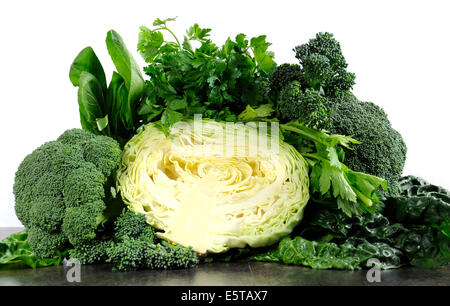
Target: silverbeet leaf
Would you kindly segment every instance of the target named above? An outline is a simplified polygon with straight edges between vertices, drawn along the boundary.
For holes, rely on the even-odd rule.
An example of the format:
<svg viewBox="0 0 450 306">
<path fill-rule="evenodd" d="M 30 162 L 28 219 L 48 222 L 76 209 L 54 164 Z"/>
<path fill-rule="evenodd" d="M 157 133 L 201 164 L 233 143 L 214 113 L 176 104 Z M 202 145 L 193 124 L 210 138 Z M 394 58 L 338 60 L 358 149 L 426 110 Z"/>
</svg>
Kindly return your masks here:
<svg viewBox="0 0 450 306">
<path fill-rule="evenodd" d="M 380 261 L 379 268 L 384 269 L 397 268 L 402 266 L 402 253 L 398 250 L 384 243 L 371 243 L 363 239 L 353 238 L 340 245 L 330 242 L 326 242 L 310 241 L 299 236 L 294 238 L 286 237 L 278 244 L 277 248 L 264 252 L 250 256 L 246 260 L 277 262 L 288 264 L 308 266 L 315 269 L 335 269 L 358 270 L 367 266 L 367 261 L 372 258 L 376 258 Z"/>
</svg>

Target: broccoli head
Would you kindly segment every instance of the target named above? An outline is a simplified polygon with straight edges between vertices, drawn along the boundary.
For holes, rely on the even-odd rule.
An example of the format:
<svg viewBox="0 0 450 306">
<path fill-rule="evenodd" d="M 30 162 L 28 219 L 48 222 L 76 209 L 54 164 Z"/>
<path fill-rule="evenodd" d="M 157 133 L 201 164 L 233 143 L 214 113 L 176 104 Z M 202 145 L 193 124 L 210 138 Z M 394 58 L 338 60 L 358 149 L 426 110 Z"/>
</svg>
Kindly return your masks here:
<svg viewBox="0 0 450 306">
<path fill-rule="evenodd" d="M 297 64 L 288 64 L 287 63 L 277 66 L 276 70 L 271 74 L 270 79 L 270 87 L 272 92 L 279 92 L 285 87 L 294 81 L 298 81 L 302 85 L 302 79 L 303 75 L 302 73 L 301 66 Z"/>
<path fill-rule="evenodd" d="M 370 102 L 362 102 L 357 99 L 350 93 L 346 93 L 330 104 L 330 110 L 331 132 L 336 134 L 349 135 L 362 143 L 354 146 L 352 150 L 345 150 L 345 164 L 353 170 L 366 173 L 384 178 L 388 181 L 389 187 L 388 192 L 393 195 L 397 193 L 397 183 L 402 174 L 406 158 L 407 147 L 402 137 L 391 125 L 385 112 L 378 106 Z"/>
<path fill-rule="evenodd" d="M 326 99 L 317 91 L 309 88 L 302 92 L 300 83 L 297 81 L 293 81 L 281 91 L 278 103 L 278 110 L 282 119 L 288 121 L 297 120 L 302 124 L 311 128 L 322 129 L 328 129 L 330 125 L 330 121 L 328 115 L 328 110 L 326 104 Z"/>
<path fill-rule="evenodd" d="M 299 61 L 301 65 L 306 85 L 317 90 L 322 87 L 327 96 L 335 96 L 341 92 L 351 89 L 355 82 L 355 74 L 346 71 L 348 65 L 343 55 L 339 42 L 335 39 L 331 33 L 316 33 L 316 37 L 305 44 L 300 45 L 294 48 L 295 56 Z"/>
<path fill-rule="evenodd" d="M 121 150 L 119 144 L 111 138 L 104 136 L 97 136 L 89 132 L 79 129 L 66 130 L 56 141 L 48 142 L 36 149 L 23 160 L 16 173 L 13 190 L 15 198 L 15 209 L 17 217 L 29 229 L 29 244 L 38 257 L 48 257 L 54 255 L 57 251 L 70 245 L 84 244 L 95 237 L 97 228 L 106 222 L 107 218 L 105 214 L 110 193 L 110 186 L 111 178 L 119 166 L 121 158 Z"/>
</svg>

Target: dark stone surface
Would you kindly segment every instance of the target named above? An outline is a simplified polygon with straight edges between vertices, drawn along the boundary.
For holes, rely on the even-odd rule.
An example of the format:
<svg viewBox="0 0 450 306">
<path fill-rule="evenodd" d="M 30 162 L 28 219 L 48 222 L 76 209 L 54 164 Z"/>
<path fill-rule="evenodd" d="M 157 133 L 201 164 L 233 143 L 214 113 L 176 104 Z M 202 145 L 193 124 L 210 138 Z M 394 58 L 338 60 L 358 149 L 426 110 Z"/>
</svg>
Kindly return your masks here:
<svg viewBox="0 0 450 306">
<path fill-rule="evenodd" d="M 380 283 L 370 283 L 366 277 L 368 270 L 356 271 L 324 270 L 315 270 L 305 267 L 292 266 L 270 263 L 254 262 L 252 263 L 205 263 L 194 269 L 182 270 L 150 270 L 126 272 L 113 272 L 110 265 L 81 265 L 80 270 L 81 283 L 68 282 L 66 276 L 71 268 L 62 266 L 34 269 L 25 269 L 10 271 L 0 271 L 0 285 L 4 286 L 13 285 L 105 285 L 109 286 L 120 285 L 214 285 L 269 285 L 274 286 L 335 285 L 411 285 L 450 286 L 450 265 L 429 269 L 410 267 L 405 267 L 400 269 L 380 271 Z M 22 230 L 21 228 L 0 228 L 0 241 L 11 233 Z"/>
</svg>

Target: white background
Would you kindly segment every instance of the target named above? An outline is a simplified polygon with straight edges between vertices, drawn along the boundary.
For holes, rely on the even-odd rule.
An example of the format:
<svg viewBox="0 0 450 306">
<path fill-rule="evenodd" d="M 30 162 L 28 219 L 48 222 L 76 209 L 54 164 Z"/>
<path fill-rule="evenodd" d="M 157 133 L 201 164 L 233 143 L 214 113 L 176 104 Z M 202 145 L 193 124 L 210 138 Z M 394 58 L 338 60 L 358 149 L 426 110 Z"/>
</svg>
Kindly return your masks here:
<svg viewBox="0 0 450 306">
<path fill-rule="evenodd" d="M 180 38 L 192 23 L 213 29 L 212 38 L 217 43 L 223 43 L 227 37 L 242 33 L 252 36 L 266 34 L 279 64 L 297 62 L 291 48 L 306 41 L 320 31 L 332 32 L 340 42 L 350 70 L 357 76 L 354 92 L 360 99 L 375 102 L 387 112 L 394 127 L 403 135 L 408 147 L 408 153 L 404 174 L 415 174 L 450 190 L 450 139 L 449 135 L 450 109 L 449 93 L 450 81 L 450 22 L 448 1 L 310 1 L 247 1 L 241 0 L 211 1 L 111 1 L 78 0 L 74 1 L 0 1 L 0 121 L 1 141 L 0 160 L 2 164 L 0 174 L 0 226 L 21 226 L 14 213 L 14 200 L 12 189 L 15 171 L 23 158 L 39 145 L 55 138 L 67 129 L 80 126 L 79 121 L 76 89 L 70 83 L 68 73 L 71 62 L 81 49 L 89 45 L 93 47 L 104 67 L 109 80 L 113 68 L 104 43 L 108 29 L 116 29 L 142 67 L 143 62 L 136 51 L 139 26 L 146 25 L 150 27 L 154 19 L 179 16 L 178 21 L 170 25 Z"/>
</svg>

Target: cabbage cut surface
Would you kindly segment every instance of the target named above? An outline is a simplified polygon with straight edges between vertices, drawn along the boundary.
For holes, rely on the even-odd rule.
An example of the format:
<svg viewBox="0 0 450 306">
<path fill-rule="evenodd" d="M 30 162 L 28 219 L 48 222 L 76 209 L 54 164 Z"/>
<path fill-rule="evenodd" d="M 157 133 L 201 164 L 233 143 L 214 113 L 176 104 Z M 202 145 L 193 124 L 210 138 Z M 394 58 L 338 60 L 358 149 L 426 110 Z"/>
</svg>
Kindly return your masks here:
<svg viewBox="0 0 450 306">
<path fill-rule="evenodd" d="M 243 125 L 235 124 L 230 128 L 225 128 L 225 123 L 203 120 L 200 130 L 194 126 L 194 121 L 188 121 L 170 129 L 171 136 L 167 136 L 152 123 L 145 126 L 128 142 L 124 149 L 123 164 L 118 174 L 118 187 L 124 200 L 132 211 L 146 215 L 147 222 L 163 232 L 158 234 L 161 238 L 192 248 L 199 253 L 224 252 L 231 248 L 239 248 L 247 246 L 260 247 L 272 244 L 291 232 L 294 227 L 301 219 L 304 207 L 309 199 L 309 181 L 306 163 L 301 155 L 291 146 L 281 141 L 274 142 L 268 133 L 258 133 L 257 129 Z M 249 139 L 257 133 L 259 143 L 268 143 L 267 149 L 256 144 Z M 217 133 L 220 129 L 224 133 Z"/>
</svg>

